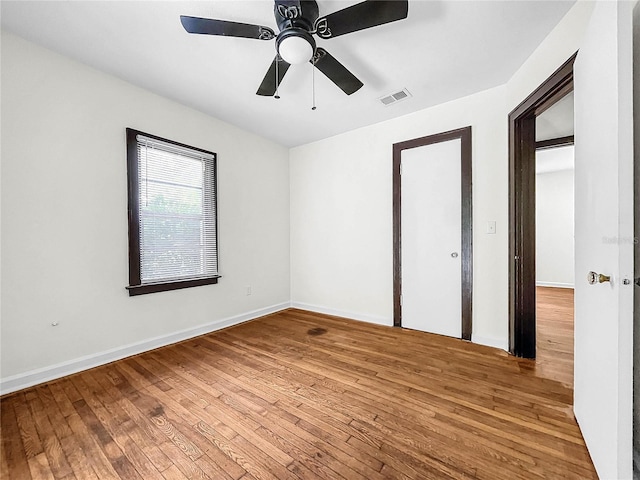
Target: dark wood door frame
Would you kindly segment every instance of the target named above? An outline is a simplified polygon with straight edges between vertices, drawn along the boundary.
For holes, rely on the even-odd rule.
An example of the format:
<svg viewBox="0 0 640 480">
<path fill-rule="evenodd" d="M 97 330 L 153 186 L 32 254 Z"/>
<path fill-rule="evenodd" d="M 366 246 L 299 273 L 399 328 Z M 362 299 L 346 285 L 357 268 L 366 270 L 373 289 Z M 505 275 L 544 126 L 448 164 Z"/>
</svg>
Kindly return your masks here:
<svg viewBox="0 0 640 480">
<path fill-rule="evenodd" d="M 400 168 L 402 151 L 423 146 L 457 139 L 461 139 L 461 208 L 462 242 L 461 247 L 462 313 L 462 339 L 471 340 L 472 326 L 472 292 L 473 270 L 472 233 L 472 159 L 471 126 L 402 142 L 393 145 L 393 220 L 394 306 L 394 326 L 402 327 L 402 316 L 401 295 L 402 291 L 401 266 L 401 173 Z"/>
<path fill-rule="evenodd" d="M 574 145 L 574 135 L 539 141 L 536 141 L 535 146 L 536 151 L 557 148 L 561 147 Z"/>
<path fill-rule="evenodd" d="M 573 66 L 577 53 L 561 66 L 530 95 L 508 115 L 509 133 L 509 352 L 519 357 L 536 358 L 536 285 L 535 252 L 536 244 L 535 207 L 536 199 L 535 182 L 536 178 L 535 167 L 535 118 L 573 90 Z"/>
</svg>

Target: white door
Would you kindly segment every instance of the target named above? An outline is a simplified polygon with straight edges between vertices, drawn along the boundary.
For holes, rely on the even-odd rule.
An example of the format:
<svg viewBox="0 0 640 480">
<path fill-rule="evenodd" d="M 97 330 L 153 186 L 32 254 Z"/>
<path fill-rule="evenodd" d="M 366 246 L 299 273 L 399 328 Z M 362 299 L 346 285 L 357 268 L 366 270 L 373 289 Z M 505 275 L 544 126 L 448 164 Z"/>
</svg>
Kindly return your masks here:
<svg viewBox="0 0 640 480">
<path fill-rule="evenodd" d="M 455 139 L 401 151 L 401 236 L 402 294 L 402 327 L 461 338 L 462 334 L 461 303 L 461 139 Z"/>
<path fill-rule="evenodd" d="M 603 479 L 630 479 L 632 474 L 632 349 L 633 283 L 624 285 L 624 279 L 633 279 L 633 147 L 632 124 L 632 2 L 602 2 L 596 4 L 574 67 L 575 109 L 575 252 L 576 265 L 575 286 L 575 366 L 574 411 L 599 476 Z M 611 281 L 592 285 L 586 283 L 589 270 L 611 276 Z"/>
</svg>

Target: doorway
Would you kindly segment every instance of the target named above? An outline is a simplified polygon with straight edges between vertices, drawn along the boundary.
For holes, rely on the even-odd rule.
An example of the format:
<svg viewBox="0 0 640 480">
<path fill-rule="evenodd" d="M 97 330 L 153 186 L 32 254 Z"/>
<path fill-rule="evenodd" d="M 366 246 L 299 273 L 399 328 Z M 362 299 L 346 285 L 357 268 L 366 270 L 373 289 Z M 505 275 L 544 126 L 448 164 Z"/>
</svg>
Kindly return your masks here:
<svg viewBox="0 0 640 480">
<path fill-rule="evenodd" d="M 573 91 L 573 66 L 576 56 L 576 53 L 560 67 L 537 89 L 509 114 L 509 283 L 509 351 L 515 356 L 536 359 L 536 216 L 536 118 Z"/>
<path fill-rule="evenodd" d="M 472 202 L 471 161 L 471 126 L 459 129 L 393 144 L 393 221 L 394 243 L 394 326 L 404 326 L 471 340 L 472 318 Z M 449 188 L 440 181 L 444 178 L 449 178 Z M 448 296 L 448 301 L 442 302 L 443 296 Z"/>
<path fill-rule="evenodd" d="M 536 373 L 540 376 L 558 381 L 567 386 L 573 387 L 574 339 L 574 292 L 575 278 L 574 198 L 573 93 L 570 93 L 536 118 L 536 313 Z"/>
</svg>

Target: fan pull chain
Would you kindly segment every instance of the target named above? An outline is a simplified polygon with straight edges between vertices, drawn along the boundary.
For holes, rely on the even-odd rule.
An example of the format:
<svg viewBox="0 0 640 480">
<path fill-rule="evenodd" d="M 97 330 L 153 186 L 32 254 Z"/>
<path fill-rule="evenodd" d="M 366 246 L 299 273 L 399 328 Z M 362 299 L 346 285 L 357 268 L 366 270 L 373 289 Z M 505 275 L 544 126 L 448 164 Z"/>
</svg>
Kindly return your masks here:
<svg viewBox="0 0 640 480">
<path fill-rule="evenodd" d="M 316 111 L 315 96 L 315 59 L 316 58 L 312 57 L 312 111 Z"/>
<path fill-rule="evenodd" d="M 277 55 L 276 58 L 276 67 L 275 71 L 276 73 L 275 77 L 276 76 L 275 80 L 276 88 L 274 96 L 275 99 L 280 99 L 280 96 L 278 95 L 279 81 L 279 55 Z"/>
</svg>

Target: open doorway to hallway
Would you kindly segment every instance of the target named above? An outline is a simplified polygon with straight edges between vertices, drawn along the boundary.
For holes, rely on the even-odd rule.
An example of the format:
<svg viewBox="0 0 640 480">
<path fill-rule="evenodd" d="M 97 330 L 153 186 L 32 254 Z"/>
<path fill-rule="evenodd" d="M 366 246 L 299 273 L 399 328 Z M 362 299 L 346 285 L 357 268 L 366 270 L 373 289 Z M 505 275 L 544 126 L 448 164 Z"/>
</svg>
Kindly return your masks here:
<svg viewBox="0 0 640 480">
<path fill-rule="evenodd" d="M 516 356 L 535 360 L 537 347 L 536 315 L 536 150 L 541 147 L 558 146 L 563 143 L 562 133 L 557 133 L 553 128 L 548 140 L 537 141 L 537 119 L 564 99 L 573 92 L 573 66 L 577 53 L 570 58 L 509 114 L 509 299 L 509 352 Z M 572 112 L 570 108 L 570 125 L 573 125 Z M 573 143 L 573 136 L 563 141 Z"/>
<path fill-rule="evenodd" d="M 536 370 L 544 376 L 558 381 L 568 386 L 573 387 L 574 327 L 574 243 L 574 197 L 573 92 L 571 92 L 536 117 L 536 227 Z"/>
</svg>

